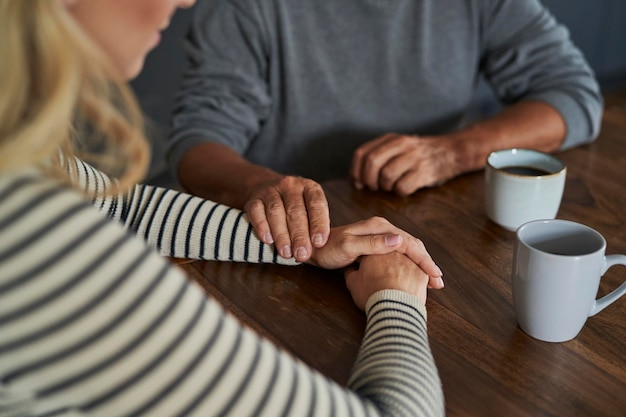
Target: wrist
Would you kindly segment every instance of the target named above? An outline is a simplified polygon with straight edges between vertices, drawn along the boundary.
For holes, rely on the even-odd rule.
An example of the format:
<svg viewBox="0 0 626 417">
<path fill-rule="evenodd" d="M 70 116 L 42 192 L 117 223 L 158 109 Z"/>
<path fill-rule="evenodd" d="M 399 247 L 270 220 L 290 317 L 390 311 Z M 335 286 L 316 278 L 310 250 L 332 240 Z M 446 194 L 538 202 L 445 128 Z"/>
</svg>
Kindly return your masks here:
<svg viewBox="0 0 626 417">
<path fill-rule="evenodd" d="M 415 309 L 415 313 L 421 314 L 426 321 L 427 317 L 427 311 L 425 305 L 425 301 L 415 295 L 402 290 L 394 289 L 383 289 L 385 290 L 380 290 L 371 295 L 366 302 L 365 309 L 366 314 L 371 314 L 375 308 L 383 303 L 391 301 L 395 301 L 411 307 Z"/>
<path fill-rule="evenodd" d="M 278 182 L 285 176 L 268 168 L 256 165 L 255 165 L 253 169 L 246 173 L 245 178 L 241 184 L 243 189 L 238 190 L 244 198 L 244 204 L 252 198 L 256 190 Z"/>
<path fill-rule="evenodd" d="M 457 175 L 459 175 L 484 168 L 487 156 L 491 151 L 493 147 L 495 132 L 486 132 L 478 125 L 474 125 L 446 136 L 450 145 L 450 152 L 454 159 L 451 161 L 458 170 Z"/>
<path fill-rule="evenodd" d="M 448 176 L 452 178 L 462 174 L 476 170 L 482 166 L 481 158 L 477 153 L 479 148 L 476 143 L 475 136 L 469 132 L 465 131 L 459 131 L 437 136 L 435 139 L 445 146 L 445 166 L 449 171 Z"/>
</svg>

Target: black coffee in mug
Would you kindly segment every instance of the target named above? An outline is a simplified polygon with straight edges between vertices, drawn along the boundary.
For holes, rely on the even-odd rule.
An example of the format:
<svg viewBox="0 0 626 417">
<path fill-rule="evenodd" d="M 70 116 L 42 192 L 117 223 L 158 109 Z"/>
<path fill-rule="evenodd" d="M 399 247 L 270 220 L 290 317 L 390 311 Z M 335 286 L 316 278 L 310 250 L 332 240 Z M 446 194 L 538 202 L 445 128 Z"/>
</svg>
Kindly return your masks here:
<svg viewBox="0 0 626 417">
<path fill-rule="evenodd" d="M 550 154 L 530 149 L 512 148 L 491 152 L 487 158 L 485 172 L 485 206 L 487 217 L 509 231 L 514 231 L 526 222 L 538 219 L 554 219 L 559 209 L 565 183 L 566 167 L 559 159 Z"/>
<path fill-rule="evenodd" d="M 552 174 L 549 171 L 539 168 L 528 166 L 508 166 L 500 168 L 501 170 L 512 174 L 526 176 L 540 176 Z"/>
</svg>

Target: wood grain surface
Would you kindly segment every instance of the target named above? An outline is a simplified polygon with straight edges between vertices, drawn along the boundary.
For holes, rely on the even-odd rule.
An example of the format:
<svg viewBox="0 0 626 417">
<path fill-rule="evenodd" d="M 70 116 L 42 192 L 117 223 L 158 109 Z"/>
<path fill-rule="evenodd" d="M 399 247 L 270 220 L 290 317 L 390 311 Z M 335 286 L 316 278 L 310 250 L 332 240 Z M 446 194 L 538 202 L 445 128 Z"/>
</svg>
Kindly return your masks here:
<svg viewBox="0 0 626 417">
<path fill-rule="evenodd" d="M 442 380 L 448 416 L 626 416 L 626 296 L 589 320 L 579 335 L 572 341 L 555 344 L 538 341 L 526 335 L 517 325 L 511 300 L 511 276 L 514 235 L 488 220 L 484 211 L 484 177 L 482 171 L 462 176 L 439 187 L 421 190 L 407 198 L 379 192 L 356 191 L 345 178 L 323 183 L 330 205 L 333 225 L 339 225 L 376 215 L 382 216 L 423 240 L 430 253 L 444 272 L 445 289 L 430 291 L 427 304 L 430 341 Z M 308 266 L 289 267 L 196 261 L 179 264 L 191 277 L 244 323 L 329 377 L 342 384 L 346 382 L 363 333 L 364 315 L 354 305 L 345 287 L 341 271 L 327 271 Z M 626 253 L 626 93 L 607 97 L 601 135 L 593 144 L 557 154 L 568 166 L 564 197 L 557 217 L 587 224 L 602 233 L 607 241 L 607 253 Z M 617 266 L 610 269 L 601 282 L 599 296 L 608 293 L 626 279 L 626 267 Z"/>
</svg>

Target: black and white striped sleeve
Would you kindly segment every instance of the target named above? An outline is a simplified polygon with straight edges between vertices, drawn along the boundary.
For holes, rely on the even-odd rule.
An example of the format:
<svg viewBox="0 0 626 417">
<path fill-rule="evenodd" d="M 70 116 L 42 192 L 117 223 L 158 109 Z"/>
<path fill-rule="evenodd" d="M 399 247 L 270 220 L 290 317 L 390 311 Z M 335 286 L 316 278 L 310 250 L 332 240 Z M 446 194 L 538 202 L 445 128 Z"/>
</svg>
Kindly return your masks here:
<svg viewBox="0 0 626 417">
<path fill-rule="evenodd" d="M 6 185 L 0 177 L 0 382 L 0 416 L 218 416 L 346 416 L 443 416 L 443 401 L 439 379 L 428 345 L 425 310 L 413 296 L 397 291 L 381 291 L 369 299 L 367 326 L 362 347 L 348 388 L 335 384 L 244 327 L 173 267 L 135 236 L 94 209 L 73 191 L 27 177 Z"/>
<path fill-rule="evenodd" d="M 280 257 L 274 245 L 266 245 L 257 238 L 245 214 L 240 210 L 174 190 L 144 185 L 137 185 L 126 194 L 102 197 L 103 191 L 110 187 L 111 181 L 106 175 L 78 159 L 76 177 L 79 185 L 87 190 L 95 206 L 112 218 L 120 221 L 163 255 L 181 258 L 259 263 L 276 263 L 288 265 L 299 264 L 293 258 L 287 259 Z"/>
<path fill-rule="evenodd" d="M 368 320 L 365 336 L 348 385 L 364 397 L 370 399 L 389 415 L 401 415 L 400 411 L 413 416 L 431 415 L 435 409 L 439 415 L 444 415 L 443 404 L 443 397 L 436 367 L 429 346 L 426 325 L 426 308 L 414 297 L 401 291 L 393 290 L 384 290 L 373 295 L 367 302 L 366 311 Z"/>
</svg>

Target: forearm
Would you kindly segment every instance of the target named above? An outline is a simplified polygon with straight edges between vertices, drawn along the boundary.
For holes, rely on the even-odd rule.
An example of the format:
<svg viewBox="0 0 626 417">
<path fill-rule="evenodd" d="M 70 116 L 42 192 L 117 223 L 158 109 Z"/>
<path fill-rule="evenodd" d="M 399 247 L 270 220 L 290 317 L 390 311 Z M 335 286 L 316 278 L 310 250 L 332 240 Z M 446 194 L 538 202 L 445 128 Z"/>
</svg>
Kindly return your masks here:
<svg viewBox="0 0 626 417">
<path fill-rule="evenodd" d="M 149 245 L 157 249 L 161 255 L 182 258 L 257 263 L 275 263 L 293 265 L 297 263 L 294 258 L 286 259 L 279 256 L 274 245 L 265 244 L 258 239 L 245 215 L 239 210 L 220 204 L 184 193 L 159 187 L 137 186 L 128 202 L 128 214 L 122 219 L 124 226 L 130 229 Z"/>
<path fill-rule="evenodd" d="M 441 416 L 445 414 L 444 398 L 438 371 L 429 346 L 426 324 L 426 308 L 414 297 L 401 291 L 391 290 L 383 290 L 372 295 L 367 303 L 366 310 L 368 318 L 366 331 L 348 386 L 362 397 L 374 403 L 382 415 Z M 399 340 L 403 343 L 394 343 Z"/>
<path fill-rule="evenodd" d="M 108 194 L 111 181 L 106 175 L 80 160 L 77 160 L 76 171 L 72 173 L 75 180 L 88 196 L 92 196 L 92 204 L 110 218 L 120 222 L 125 227 L 143 239 L 150 246 L 157 249 L 161 255 L 182 258 L 260 263 L 276 263 L 292 265 L 297 263 L 293 258 L 287 259 L 278 256 L 275 247 L 261 242 L 253 232 L 250 223 L 241 211 L 215 202 L 166 188 L 143 185 L 137 185 L 124 194 Z"/>
<path fill-rule="evenodd" d="M 508 107 L 493 117 L 476 123 L 446 136 L 455 157 L 455 164 L 458 168 L 460 174 L 482 169 L 490 152 L 498 149 L 511 148 L 530 148 L 552 153 L 557 150 L 566 136 L 566 129 L 565 122 L 559 113 L 551 106 L 539 101 L 522 101 Z"/>
<path fill-rule="evenodd" d="M 218 143 L 204 143 L 189 150 L 182 158 L 178 167 L 178 175 L 180 183 L 186 190 L 195 195 L 225 204 L 229 206 L 241 209 L 248 200 L 251 192 L 254 188 L 265 182 L 281 177 L 281 175 L 267 168 L 253 164 L 226 146 Z"/>
</svg>

